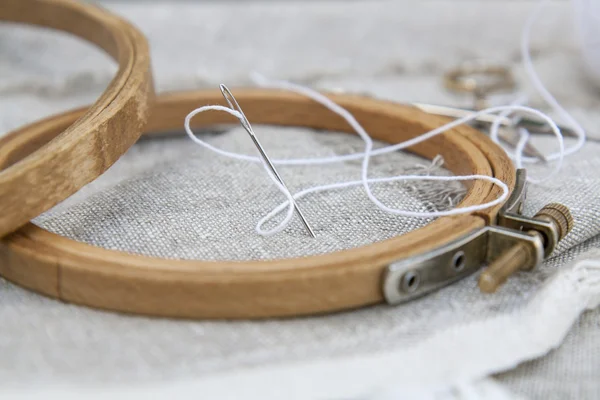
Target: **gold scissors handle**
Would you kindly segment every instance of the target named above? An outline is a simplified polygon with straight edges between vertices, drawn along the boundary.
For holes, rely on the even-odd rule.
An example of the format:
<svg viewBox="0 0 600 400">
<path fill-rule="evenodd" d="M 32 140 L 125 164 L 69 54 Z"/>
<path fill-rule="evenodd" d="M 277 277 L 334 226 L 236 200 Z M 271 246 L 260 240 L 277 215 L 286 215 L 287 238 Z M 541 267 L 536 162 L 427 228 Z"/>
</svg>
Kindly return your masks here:
<svg viewBox="0 0 600 400">
<path fill-rule="evenodd" d="M 466 62 L 446 72 L 444 76 L 444 86 L 449 90 L 454 92 L 471 93 L 478 99 L 483 99 L 490 93 L 515 90 L 516 84 L 514 77 L 509 67 L 481 62 L 472 62 Z"/>
</svg>

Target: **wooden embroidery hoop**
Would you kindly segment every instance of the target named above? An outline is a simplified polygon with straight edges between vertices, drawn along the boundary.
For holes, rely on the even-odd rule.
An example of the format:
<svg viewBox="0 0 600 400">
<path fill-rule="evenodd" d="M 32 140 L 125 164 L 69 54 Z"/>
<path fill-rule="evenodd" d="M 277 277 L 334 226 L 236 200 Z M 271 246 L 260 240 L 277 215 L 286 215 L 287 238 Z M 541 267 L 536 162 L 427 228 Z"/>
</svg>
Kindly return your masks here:
<svg viewBox="0 0 600 400">
<path fill-rule="evenodd" d="M 15 147 L 26 144 L 38 148 L 24 157 L 19 154 L 10 154 L 9 149 L 2 149 L 4 156 L 4 170 L 0 172 L 0 203 L 2 210 L 0 217 L 0 237 L 14 231 L 32 219 L 60 202 L 100 175 L 118 159 L 139 137 L 148 117 L 149 103 L 153 97 L 153 90 L 148 47 L 145 39 L 139 31 L 127 22 L 96 6 L 67 0 L 3 0 L 0 9 L 0 20 L 5 21 L 37 25 L 71 33 L 100 47 L 119 63 L 118 72 L 100 98 L 78 118 L 63 126 L 53 139 L 42 146 L 29 141 L 18 133 L 12 136 Z"/>
<path fill-rule="evenodd" d="M 308 315 L 349 309 L 383 302 L 382 280 L 388 265 L 400 259 L 417 256 L 495 222 L 500 205 L 477 213 L 442 218 L 407 234 L 366 246 L 324 255 L 280 260 L 236 262 L 215 262 L 159 259 L 103 249 L 62 237 L 30 224 L 4 239 L 0 246 L 0 274 L 8 280 L 40 293 L 69 302 L 103 309 L 155 316 L 191 318 L 257 318 Z M 512 189 L 515 185 L 515 172 L 511 162 L 502 150 L 483 134 L 467 126 L 461 126 L 413 147 L 409 150 L 430 160 L 439 153 L 454 174 L 484 174 L 500 178 Z M 236 97 L 253 123 L 308 127 L 326 130 L 352 132 L 343 119 L 308 99 L 292 93 L 260 89 L 235 89 Z M 333 100 L 350 111 L 375 139 L 393 143 L 403 141 L 442 125 L 447 120 L 429 115 L 414 108 L 379 100 L 349 95 L 331 95 Z M 0 140 L 0 166 L 10 164 L 16 158 L 25 156 L 53 138 L 85 112 L 82 108 L 35 123 Z M 186 114 L 200 105 L 223 103 L 220 91 L 179 92 L 161 96 L 149 119 L 148 132 L 167 132 L 181 129 Z M 487 181 L 467 182 L 467 193 L 460 206 L 479 204 L 499 197 L 500 190 Z M 234 122 L 234 118 L 223 113 L 206 113 L 197 116 L 192 122 L 195 127 Z M 471 272 L 465 270 L 452 278 L 457 279 Z"/>
</svg>

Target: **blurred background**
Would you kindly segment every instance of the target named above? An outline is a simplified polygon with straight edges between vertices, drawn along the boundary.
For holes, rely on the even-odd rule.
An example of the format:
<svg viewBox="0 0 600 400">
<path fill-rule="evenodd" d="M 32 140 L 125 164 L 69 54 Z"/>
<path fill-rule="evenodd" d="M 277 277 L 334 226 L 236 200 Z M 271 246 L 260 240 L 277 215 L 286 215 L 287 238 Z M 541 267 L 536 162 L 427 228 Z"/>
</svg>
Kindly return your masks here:
<svg viewBox="0 0 600 400">
<path fill-rule="evenodd" d="M 249 72 L 257 71 L 271 78 L 287 79 L 319 88 L 341 88 L 352 91 L 370 92 L 382 97 L 404 102 L 415 101 L 471 106 L 471 99 L 447 93 L 441 85 L 441 76 L 448 69 L 466 60 L 481 59 L 513 67 L 522 91 L 531 91 L 520 64 L 519 41 L 524 22 L 537 1 L 472 0 L 384 1 L 174 1 L 102 0 L 102 5 L 135 23 L 147 36 L 151 46 L 156 83 L 159 91 L 190 89 L 217 85 L 222 82 L 231 86 L 250 83 Z M 60 33 L 3 24 L 0 28 L 0 88 L 2 109 L 9 111 L 0 124 L 3 132 L 30 120 L 31 109 L 36 108 L 35 117 L 91 101 L 101 92 L 115 71 L 115 64 L 98 50 Z M 537 70 L 550 91 L 579 117 L 589 118 L 581 111 L 599 106 L 600 98 L 583 71 L 573 4 L 569 1 L 551 1 L 533 30 L 531 50 Z M 532 106 L 546 107 L 530 92 Z"/>
</svg>

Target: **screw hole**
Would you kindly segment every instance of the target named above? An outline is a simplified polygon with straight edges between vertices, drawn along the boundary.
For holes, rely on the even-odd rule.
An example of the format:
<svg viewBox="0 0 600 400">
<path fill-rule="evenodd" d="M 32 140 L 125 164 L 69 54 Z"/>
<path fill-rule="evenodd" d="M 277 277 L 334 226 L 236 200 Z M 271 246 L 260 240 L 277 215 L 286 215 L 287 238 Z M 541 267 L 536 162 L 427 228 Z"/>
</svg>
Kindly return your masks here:
<svg viewBox="0 0 600 400">
<path fill-rule="evenodd" d="M 464 268 L 465 264 L 465 255 L 464 251 L 458 251 L 453 257 L 452 261 L 452 265 L 455 271 L 460 271 Z"/>
<path fill-rule="evenodd" d="M 407 271 L 404 275 L 402 279 L 401 289 L 406 292 L 410 293 L 416 291 L 419 286 L 420 282 L 420 277 L 417 272 L 411 271 Z"/>
</svg>

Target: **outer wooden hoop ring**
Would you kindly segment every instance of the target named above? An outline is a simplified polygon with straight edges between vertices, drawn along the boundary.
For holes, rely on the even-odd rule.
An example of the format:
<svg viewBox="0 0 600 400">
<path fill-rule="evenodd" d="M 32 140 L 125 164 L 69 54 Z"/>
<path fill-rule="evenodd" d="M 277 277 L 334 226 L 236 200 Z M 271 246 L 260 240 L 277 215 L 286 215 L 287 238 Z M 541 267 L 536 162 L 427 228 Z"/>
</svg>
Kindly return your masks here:
<svg viewBox="0 0 600 400">
<path fill-rule="evenodd" d="M 87 111 L 83 113 L 52 140 L 32 154 L 24 158 L 13 155 L 6 149 L 2 149 L 6 169 L 0 172 L 0 238 L 24 225 L 30 220 L 63 200 L 100 175 L 109 167 L 137 140 L 148 117 L 149 102 L 153 97 L 148 45 L 142 34 L 130 24 L 102 9 L 91 5 L 68 0 L 3 0 L 0 10 L 0 20 L 38 25 L 68 32 L 93 43 L 103 49 L 119 63 L 119 70 L 104 93 Z M 18 142 L 25 139 L 17 135 L 14 140 Z"/>
<path fill-rule="evenodd" d="M 381 283 L 383 268 L 392 261 L 433 249 L 494 220 L 499 206 L 477 214 L 440 218 L 422 228 L 401 236 L 359 248 L 319 256 L 267 261 L 237 262 L 213 262 L 158 259 L 102 249 L 61 237 L 30 224 L 3 240 L 0 246 L 0 274 L 13 282 L 36 291 L 65 301 L 104 309 L 158 316 L 193 318 L 250 318 L 294 316 L 336 311 L 383 302 Z M 484 135 L 472 128 L 463 126 L 413 147 L 411 151 L 428 158 L 442 153 L 449 168 L 456 174 L 486 174 L 498 177 L 514 188 L 514 169 L 503 151 Z M 295 94 L 265 90 L 237 89 L 235 94 L 250 120 L 255 123 L 301 126 L 341 131 L 351 131 L 344 120 L 315 103 Z M 406 140 L 442 124 L 445 120 L 424 113 L 414 108 L 377 100 L 345 95 L 331 96 L 339 104 L 349 109 L 374 138 L 391 142 Z M 186 114 L 198 105 L 224 103 L 218 90 L 161 95 L 149 123 L 148 131 L 170 131 L 181 127 Z M 15 134 L 0 141 L 0 149 L 10 148 L 14 154 L 26 154 L 38 144 L 50 139 L 84 112 L 77 110 L 35 124 L 20 131 L 33 146 L 15 141 Z M 471 184 L 462 205 L 477 204 L 496 197 L 499 191 L 488 182 L 476 181 Z M 234 122 L 230 116 L 222 113 L 200 114 L 193 122 L 195 126 Z"/>
</svg>

